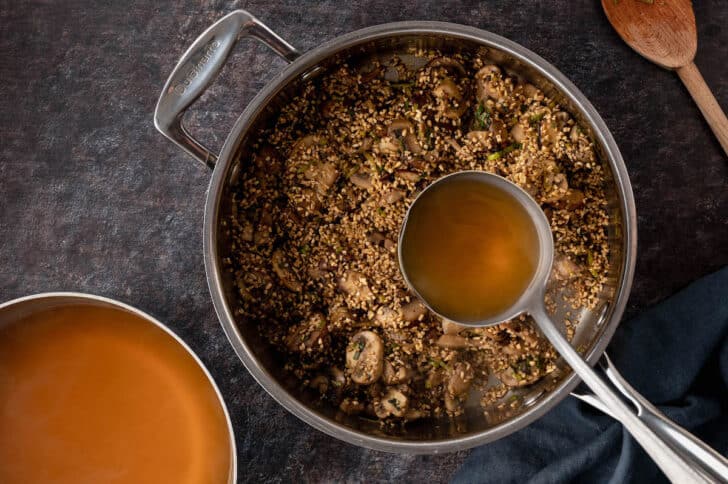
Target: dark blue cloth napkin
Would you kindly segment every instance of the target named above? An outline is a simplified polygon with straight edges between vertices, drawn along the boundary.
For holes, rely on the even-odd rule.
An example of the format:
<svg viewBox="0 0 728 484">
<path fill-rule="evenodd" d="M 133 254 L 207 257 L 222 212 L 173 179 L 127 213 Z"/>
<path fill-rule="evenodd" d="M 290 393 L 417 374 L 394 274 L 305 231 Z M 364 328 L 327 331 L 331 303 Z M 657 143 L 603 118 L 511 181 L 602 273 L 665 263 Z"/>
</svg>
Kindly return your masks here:
<svg viewBox="0 0 728 484">
<path fill-rule="evenodd" d="M 619 371 L 632 386 L 658 407 L 671 419 L 689 430 L 724 455 L 728 454 L 728 267 L 695 282 L 685 289 L 639 316 L 620 325 L 607 351 Z M 521 431 L 495 442 L 475 449 L 456 474 L 454 482 L 533 483 L 587 482 L 592 483 L 650 483 L 667 481 L 647 455 L 616 421 L 570 396 L 548 414 Z"/>
</svg>

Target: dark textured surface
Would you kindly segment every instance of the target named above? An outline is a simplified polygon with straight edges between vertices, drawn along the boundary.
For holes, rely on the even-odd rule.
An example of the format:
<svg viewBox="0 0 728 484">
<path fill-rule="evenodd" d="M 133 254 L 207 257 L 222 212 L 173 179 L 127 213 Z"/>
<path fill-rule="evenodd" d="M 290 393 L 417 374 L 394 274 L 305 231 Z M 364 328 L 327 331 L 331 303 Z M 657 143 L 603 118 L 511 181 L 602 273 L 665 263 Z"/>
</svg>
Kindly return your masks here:
<svg viewBox="0 0 728 484">
<path fill-rule="evenodd" d="M 639 217 L 639 253 L 634 288 L 628 308 L 629 315 L 663 298 L 698 277 L 728 263 L 728 162 L 677 77 L 646 62 L 626 47 L 608 25 L 596 0 L 566 0 L 465 2 L 445 0 L 403 4 L 382 0 L 346 5 L 330 1 L 315 4 L 278 0 L 247 2 L 78 2 L 22 2 L 0 1 L 0 301 L 51 289 L 83 291 L 114 297 L 152 313 L 182 335 L 210 368 L 227 399 L 237 432 L 241 477 L 257 480 L 386 480 L 440 481 L 448 478 L 467 453 L 426 457 L 396 456 L 359 449 L 328 437 L 304 425 L 277 405 L 250 377 L 229 346 L 215 316 L 205 283 L 201 235 L 204 197 L 210 173 L 164 140 L 153 128 L 152 113 L 161 86 L 182 52 L 207 25 L 234 8 L 247 8 L 302 51 L 348 31 L 394 20 L 420 19 L 453 21 L 487 29 L 523 44 L 554 64 L 583 91 L 603 116 L 622 150 L 633 183 Z M 222 75 L 189 116 L 193 131 L 217 148 L 243 107 L 283 64 L 258 44 L 243 43 Z M 721 105 L 728 106 L 728 28 L 728 1 L 705 0 L 695 3 L 700 42 L 696 62 Z"/>
</svg>

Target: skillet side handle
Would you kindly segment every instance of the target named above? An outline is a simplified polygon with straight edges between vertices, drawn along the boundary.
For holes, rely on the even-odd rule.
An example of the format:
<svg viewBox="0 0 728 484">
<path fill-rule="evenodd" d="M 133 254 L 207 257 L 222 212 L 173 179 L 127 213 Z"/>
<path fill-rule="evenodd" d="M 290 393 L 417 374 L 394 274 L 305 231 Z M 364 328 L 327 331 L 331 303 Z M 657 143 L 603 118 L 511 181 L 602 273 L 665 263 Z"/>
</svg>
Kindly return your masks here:
<svg viewBox="0 0 728 484">
<path fill-rule="evenodd" d="M 688 431 L 670 420 L 659 410 L 633 388 L 617 370 L 606 353 L 600 361 L 601 369 L 617 390 L 635 406 L 637 417 L 641 420 L 679 454 L 685 457 L 709 479 L 713 482 L 728 482 L 728 460 Z M 596 395 L 571 393 L 572 395 L 611 416 L 611 412 Z"/>
<path fill-rule="evenodd" d="M 228 58 L 239 37 L 252 37 L 258 39 L 287 61 L 292 62 L 300 55 L 297 50 L 249 13 L 243 10 L 236 10 L 220 19 L 199 36 L 178 62 L 166 83 L 158 101 L 154 115 L 154 126 L 166 137 L 193 157 L 213 169 L 218 156 L 192 137 L 182 124 L 182 117 L 191 104 L 205 91 L 216 77 Z"/>
</svg>

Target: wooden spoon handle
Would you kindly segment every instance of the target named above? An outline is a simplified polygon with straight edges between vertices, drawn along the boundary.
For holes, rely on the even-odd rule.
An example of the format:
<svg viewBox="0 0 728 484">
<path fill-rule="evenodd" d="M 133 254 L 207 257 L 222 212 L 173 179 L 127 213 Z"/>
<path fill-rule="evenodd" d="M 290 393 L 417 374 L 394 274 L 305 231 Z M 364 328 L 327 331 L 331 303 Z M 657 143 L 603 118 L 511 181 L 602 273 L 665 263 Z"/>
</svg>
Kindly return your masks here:
<svg viewBox="0 0 728 484">
<path fill-rule="evenodd" d="M 681 67 L 677 68 L 676 72 L 686 87 L 726 153 L 728 156 L 728 120 L 703 78 L 695 64 L 691 62 Z"/>
</svg>

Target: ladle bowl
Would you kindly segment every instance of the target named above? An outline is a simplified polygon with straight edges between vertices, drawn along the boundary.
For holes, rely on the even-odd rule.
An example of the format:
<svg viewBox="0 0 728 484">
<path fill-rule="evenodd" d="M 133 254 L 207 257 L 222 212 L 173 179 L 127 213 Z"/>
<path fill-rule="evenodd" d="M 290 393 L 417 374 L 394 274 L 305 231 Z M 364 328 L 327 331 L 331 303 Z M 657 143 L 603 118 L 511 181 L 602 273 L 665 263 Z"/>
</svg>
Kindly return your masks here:
<svg viewBox="0 0 728 484">
<path fill-rule="evenodd" d="M 462 171 L 447 175 L 437 180 L 424 189 L 411 204 L 403 221 L 398 244 L 398 254 L 400 269 L 408 286 L 430 310 L 444 318 L 466 326 L 484 327 L 502 323 L 522 314 L 529 314 L 543 334 L 582 380 L 594 392 L 595 398 L 585 399 L 621 422 L 672 482 L 710 482 L 714 479 L 727 479 L 728 467 L 726 459 L 683 429 L 671 422 L 625 382 L 613 368 L 607 376 L 615 385 L 617 390 L 629 397 L 637 408 L 637 412 L 628 406 L 603 378 L 599 376 L 572 346 L 551 318 L 546 310 L 544 298 L 553 260 L 554 246 L 549 221 L 537 202 L 525 191 L 513 183 L 497 175 L 481 171 Z M 538 261 L 528 286 L 511 306 L 497 314 L 477 321 L 460 321 L 451 314 L 441 314 L 436 306 L 422 296 L 421 288 L 416 287 L 408 275 L 405 252 L 409 245 L 402 242 L 407 238 L 408 223 L 419 202 L 432 190 L 445 184 L 458 182 L 465 179 L 479 182 L 490 191 L 496 190 L 521 206 L 529 216 L 537 235 L 538 243 Z M 649 420 L 641 419 L 640 413 L 650 412 L 661 418 Z M 673 433 L 679 434 L 683 439 L 674 439 Z"/>
</svg>

